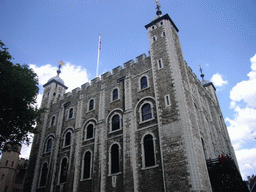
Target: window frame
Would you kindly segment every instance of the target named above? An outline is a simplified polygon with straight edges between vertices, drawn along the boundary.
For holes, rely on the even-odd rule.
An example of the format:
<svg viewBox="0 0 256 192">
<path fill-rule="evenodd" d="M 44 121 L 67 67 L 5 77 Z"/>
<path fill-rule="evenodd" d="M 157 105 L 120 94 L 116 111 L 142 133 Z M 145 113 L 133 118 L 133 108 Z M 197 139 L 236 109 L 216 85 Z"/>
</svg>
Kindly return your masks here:
<svg viewBox="0 0 256 192">
<path fill-rule="evenodd" d="M 51 127 L 52 127 L 56 125 L 56 115 L 54 115 L 51 117 L 50 126 Z"/>
<path fill-rule="evenodd" d="M 88 180 L 92 179 L 92 166 L 93 168 L 92 163 L 92 158 L 93 154 L 91 150 L 86 150 L 88 151 L 85 151 L 82 157 L 82 164 L 81 177 L 81 181 Z M 85 157 L 86 153 L 90 152 L 88 153 L 90 153 L 90 163 L 89 170 L 90 168 L 89 172 L 89 176 L 88 178 L 84 178 L 85 166 Z"/>
<path fill-rule="evenodd" d="M 141 143 L 142 159 L 142 169 L 147 169 L 154 168 L 160 166 L 157 163 L 156 152 L 157 154 L 156 147 L 156 138 L 154 134 L 149 132 L 148 132 L 142 136 Z M 146 166 L 146 162 L 145 149 L 144 144 L 145 146 L 144 140 L 146 136 L 148 136 L 149 134 L 152 138 L 153 146 L 154 164 L 155 165 Z"/>
<path fill-rule="evenodd" d="M 60 166 L 59 169 L 58 183 L 61 184 L 63 184 L 67 182 L 67 174 L 66 176 L 66 180 L 63 182 L 61 182 L 61 178 L 62 168 L 62 164 L 64 159 L 67 159 L 66 166 L 67 166 L 66 170 L 68 175 L 69 161 L 67 156 L 64 156 L 61 160 Z"/>
<path fill-rule="evenodd" d="M 93 111 L 95 108 L 95 100 L 96 99 L 92 98 L 88 101 L 88 112 Z M 91 109 L 91 101 L 93 101 L 93 105 Z"/>
<path fill-rule="evenodd" d="M 66 147 L 67 147 L 71 146 L 72 142 L 72 131 L 70 130 L 68 130 L 64 133 L 63 138 L 63 148 Z M 69 132 L 70 134 L 70 142 L 67 146 L 66 143 L 66 136 Z"/>
<path fill-rule="evenodd" d="M 111 133 L 116 132 L 120 130 L 122 130 L 123 123 L 122 122 L 123 118 L 122 120 L 122 115 L 120 113 L 116 112 L 115 112 L 110 116 L 109 121 L 109 128 L 110 128 L 109 132 Z M 119 129 L 113 130 L 113 117 L 115 116 L 118 115 L 119 117 Z"/>
<path fill-rule="evenodd" d="M 44 146 L 44 153 L 50 153 L 52 150 L 53 143 L 53 139 L 50 135 L 45 141 Z M 51 146 L 50 150 L 46 150 L 48 149 L 48 143 L 51 139 Z"/>
<path fill-rule="evenodd" d="M 74 108 L 72 106 L 69 110 L 68 116 L 68 120 L 74 118 Z M 71 111 L 72 109 L 72 116 L 70 118 L 70 116 L 71 112 L 70 114 Z"/>
<path fill-rule="evenodd" d="M 166 108 L 167 107 L 171 106 L 171 101 L 170 94 L 168 94 L 164 96 L 165 104 Z"/>
<path fill-rule="evenodd" d="M 40 175 L 38 185 L 38 187 L 45 187 L 47 183 L 48 171 L 49 173 L 48 162 L 46 161 L 41 165 L 40 170 Z M 42 179 L 42 177 L 45 175 L 45 181 L 44 185 L 41 185 Z M 46 164 L 46 170 L 47 168 L 46 172 L 46 175 L 43 173 L 43 169 L 45 164 Z"/>
<path fill-rule="evenodd" d="M 95 135 L 94 134 L 95 124 L 92 122 L 90 122 L 85 126 L 84 131 L 84 141 L 85 141 L 89 140 L 94 139 Z M 91 124 L 93 127 L 92 133 L 92 137 L 91 138 L 87 138 L 88 136 L 88 128 Z"/>
<path fill-rule="evenodd" d="M 109 176 L 113 176 L 116 175 L 121 174 L 121 147 L 119 143 L 115 142 L 114 143 L 113 142 L 109 148 L 109 171 L 108 169 L 109 173 Z M 115 145 L 119 146 L 118 147 L 118 171 L 113 173 L 112 172 L 112 164 L 113 166 L 112 161 L 112 147 Z"/>
<path fill-rule="evenodd" d="M 139 109 L 139 113 L 140 123 L 139 121 L 140 124 L 143 123 L 153 120 L 154 120 L 154 106 L 152 102 L 148 101 L 144 101 L 140 106 Z M 147 104 L 149 104 L 151 107 L 151 118 L 149 119 L 143 120 L 142 111 L 143 106 Z"/>
<path fill-rule="evenodd" d="M 111 91 L 111 102 L 114 102 L 120 100 L 119 94 L 120 95 L 119 89 L 120 88 L 116 87 Z M 117 97 L 118 98 L 114 99 L 114 93 L 115 89 L 117 92 Z"/>
<path fill-rule="evenodd" d="M 157 60 L 157 64 L 158 70 L 163 69 L 164 66 L 162 58 L 158 59 Z M 161 65 L 161 66 L 160 67 L 160 65 Z"/>
</svg>

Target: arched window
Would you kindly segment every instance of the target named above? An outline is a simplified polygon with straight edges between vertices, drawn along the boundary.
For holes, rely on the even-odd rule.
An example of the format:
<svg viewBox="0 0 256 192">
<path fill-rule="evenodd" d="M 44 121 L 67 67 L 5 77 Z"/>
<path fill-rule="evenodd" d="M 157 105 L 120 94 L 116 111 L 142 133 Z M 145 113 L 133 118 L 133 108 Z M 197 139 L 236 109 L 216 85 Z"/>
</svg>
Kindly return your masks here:
<svg viewBox="0 0 256 192">
<path fill-rule="evenodd" d="M 65 134 L 64 141 L 64 146 L 69 146 L 71 143 L 71 132 L 69 131 Z"/>
<path fill-rule="evenodd" d="M 148 87 L 147 78 L 146 76 L 143 76 L 140 80 L 141 89 L 143 89 L 147 87 Z"/>
<path fill-rule="evenodd" d="M 55 124 L 55 118 L 56 120 L 55 116 L 53 116 L 51 122 L 51 126 L 54 126 Z"/>
<path fill-rule="evenodd" d="M 73 109 L 72 107 L 69 111 L 69 119 L 73 118 Z"/>
<path fill-rule="evenodd" d="M 61 166 L 60 169 L 61 167 L 60 172 L 60 180 L 59 178 L 60 183 L 62 183 L 66 182 L 67 178 L 68 165 L 68 161 L 66 157 L 64 157 L 61 162 Z"/>
<path fill-rule="evenodd" d="M 114 101 L 118 99 L 118 89 L 114 89 L 112 95 L 113 93 L 112 98 L 113 102 Z"/>
<path fill-rule="evenodd" d="M 110 155 L 111 157 L 110 162 L 111 160 L 110 167 L 111 165 L 110 169 L 110 173 L 112 174 L 120 172 L 119 171 L 119 148 L 118 144 L 113 144 L 111 148 Z"/>
<path fill-rule="evenodd" d="M 152 118 L 152 114 L 151 105 L 148 103 L 147 103 L 143 105 L 141 109 L 142 121 L 144 121 Z"/>
<path fill-rule="evenodd" d="M 46 141 L 45 148 L 45 152 L 50 152 L 52 147 L 52 138 L 50 138 Z"/>
<path fill-rule="evenodd" d="M 83 163 L 83 170 L 84 168 L 83 173 L 83 179 L 87 179 L 91 177 L 91 152 L 89 151 L 87 151 L 84 156 Z"/>
<path fill-rule="evenodd" d="M 147 167 L 154 166 L 156 164 L 155 161 L 155 154 L 154 143 L 153 136 L 149 134 L 145 136 L 143 140 L 143 144 L 144 160 L 144 166 Z"/>
<path fill-rule="evenodd" d="M 89 103 L 89 111 L 94 109 L 94 100 L 92 98 Z"/>
<path fill-rule="evenodd" d="M 45 186 L 46 184 L 47 175 L 48 171 L 48 166 L 46 162 L 45 162 L 42 167 L 41 172 L 40 186 Z"/>
<path fill-rule="evenodd" d="M 93 137 L 93 131 L 94 127 L 93 124 L 89 124 L 87 127 L 86 132 L 86 139 L 94 138 Z"/>
<path fill-rule="evenodd" d="M 112 119 L 112 131 L 114 131 L 120 129 L 120 119 L 119 114 L 118 116 L 117 114 L 113 116 Z"/>
</svg>

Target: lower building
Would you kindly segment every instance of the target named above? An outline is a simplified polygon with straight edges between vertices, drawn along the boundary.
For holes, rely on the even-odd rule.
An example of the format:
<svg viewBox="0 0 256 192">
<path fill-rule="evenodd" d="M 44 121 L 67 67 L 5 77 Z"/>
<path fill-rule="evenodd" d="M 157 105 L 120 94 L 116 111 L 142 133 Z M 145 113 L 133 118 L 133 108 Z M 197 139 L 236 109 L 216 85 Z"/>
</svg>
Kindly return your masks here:
<svg viewBox="0 0 256 192">
<path fill-rule="evenodd" d="M 0 192 L 22 192 L 23 185 L 28 162 L 28 160 L 23 158 L 19 158 L 21 147 L 22 146 L 13 146 L 6 144 L 0 160 Z"/>
</svg>

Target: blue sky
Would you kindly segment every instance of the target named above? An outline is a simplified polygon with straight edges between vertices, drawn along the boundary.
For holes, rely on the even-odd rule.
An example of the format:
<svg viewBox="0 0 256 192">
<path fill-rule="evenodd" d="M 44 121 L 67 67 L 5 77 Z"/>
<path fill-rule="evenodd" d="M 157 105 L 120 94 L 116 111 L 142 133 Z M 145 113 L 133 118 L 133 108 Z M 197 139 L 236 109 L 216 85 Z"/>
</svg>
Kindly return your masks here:
<svg viewBox="0 0 256 192">
<path fill-rule="evenodd" d="M 35 1 L 29 0 L 0 0 L 0 39 L 7 45 L 15 63 L 28 64 L 39 74 L 40 92 L 42 94 L 42 84 L 46 83 L 49 78 L 56 75 L 57 61 L 62 59 L 65 64 L 61 76 L 70 91 L 95 77 L 96 71 L 98 40 L 98 35 L 102 34 L 102 47 L 100 55 L 100 61 L 99 74 L 110 71 L 117 66 L 144 53 L 148 54 L 149 48 L 147 32 L 144 26 L 149 23 L 155 16 L 155 0 L 118 0 L 39 0 Z M 256 82 L 256 0 L 250 0 L 213 0 L 189 0 L 177 1 L 159 0 L 163 14 L 168 13 L 178 28 L 184 57 L 188 64 L 200 79 L 200 74 L 198 64 L 201 64 L 206 79 L 212 80 L 217 89 L 217 93 L 224 117 L 227 123 L 229 132 L 237 157 L 243 178 L 256 173 L 256 139 Z M 22 155 L 28 157 L 28 149 L 24 147 Z"/>
</svg>

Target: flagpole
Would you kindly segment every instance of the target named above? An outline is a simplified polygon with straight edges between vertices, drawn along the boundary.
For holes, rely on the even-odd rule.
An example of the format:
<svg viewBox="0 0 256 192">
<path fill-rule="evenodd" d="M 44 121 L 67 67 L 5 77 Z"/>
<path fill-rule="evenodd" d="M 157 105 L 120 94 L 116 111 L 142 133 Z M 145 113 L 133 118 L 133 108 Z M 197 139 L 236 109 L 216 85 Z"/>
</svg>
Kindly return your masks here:
<svg viewBox="0 0 256 192">
<path fill-rule="evenodd" d="M 101 34 L 99 34 L 99 39 L 98 52 L 97 64 L 96 77 L 98 77 L 98 73 L 99 63 L 99 56 L 101 48 Z"/>
</svg>

